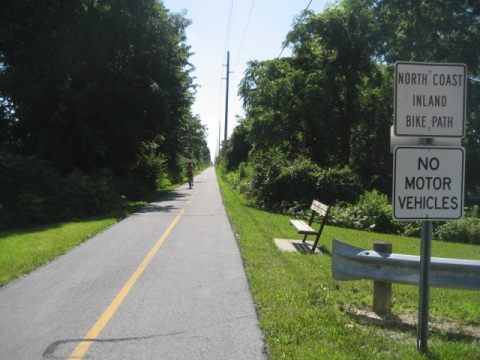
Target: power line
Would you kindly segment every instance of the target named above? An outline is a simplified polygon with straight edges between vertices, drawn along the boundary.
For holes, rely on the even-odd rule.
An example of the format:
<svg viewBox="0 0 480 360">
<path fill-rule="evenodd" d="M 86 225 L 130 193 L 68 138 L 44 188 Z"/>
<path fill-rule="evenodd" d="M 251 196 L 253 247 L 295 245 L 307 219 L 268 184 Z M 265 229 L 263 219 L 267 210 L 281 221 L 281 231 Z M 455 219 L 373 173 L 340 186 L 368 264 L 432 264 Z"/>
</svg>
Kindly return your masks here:
<svg viewBox="0 0 480 360">
<path fill-rule="evenodd" d="M 246 25 L 241 43 L 237 58 L 235 64 L 233 73 L 234 72 L 238 63 L 243 46 L 243 45 L 248 28 L 252 12 L 254 6 L 255 0 L 252 0 L 252 2 L 249 13 Z"/>
<path fill-rule="evenodd" d="M 230 0 L 229 5 L 229 11 L 228 15 L 226 32 L 225 36 L 225 40 L 224 49 L 223 53 L 225 53 L 229 48 L 230 37 L 232 32 L 234 15 L 235 11 L 235 0 Z"/>
<path fill-rule="evenodd" d="M 303 12 L 300 18 L 296 24 L 295 25 L 293 31 L 295 31 L 297 27 L 303 19 L 307 12 L 313 0 L 310 0 L 309 4 L 307 6 Z M 280 53 L 277 58 L 278 59 L 279 59 L 283 52 L 286 46 L 286 44 L 284 44 Z"/>
</svg>

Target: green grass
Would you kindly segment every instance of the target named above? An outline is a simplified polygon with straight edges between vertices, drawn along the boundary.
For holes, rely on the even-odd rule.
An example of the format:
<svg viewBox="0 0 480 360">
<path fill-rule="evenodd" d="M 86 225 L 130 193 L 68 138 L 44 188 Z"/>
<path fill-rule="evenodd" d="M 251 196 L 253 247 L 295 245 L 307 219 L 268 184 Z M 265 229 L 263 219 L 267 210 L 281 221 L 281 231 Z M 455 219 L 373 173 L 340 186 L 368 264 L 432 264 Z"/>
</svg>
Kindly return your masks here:
<svg viewBox="0 0 480 360">
<path fill-rule="evenodd" d="M 34 270 L 58 256 L 65 253 L 124 218 L 143 206 L 178 186 L 178 184 L 167 184 L 163 189 L 148 194 L 143 201 L 130 202 L 110 214 L 76 221 L 56 223 L 10 231 L 0 231 L 0 286 L 4 286 L 13 280 L 25 274 Z"/>
<path fill-rule="evenodd" d="M 66 252 L 116 222 L 117 218 L 107 218 L 105 219 L 93 220 L 81 222 L 59 223 L 31 228 L 24 230 L 5 232 L 0 232 L 0 285 L 4 285 L 14 279 L 35 269 L 58 256 Z"/>
<path fill-rule="evenodd" d="M 418 352 L 416 348 L 417 329 L 418 287 L 397 284 L 393 285 L 392 316 L 381 318 L 372 313 L 373 291 L 373 282 L 364 280 L 343 282 L 333 280 L 331 273 L 331 242 L 333 238 L 367 249 L 372 249 L 375 241 L 388 241 L 393 243 L 393 252 L 416 255 L 420 254 L 420 239 L 355 231 L 326 226 L 321 241 L 326 251 L 324 255 L 318 255 L 282 252 L 276 248 L 273 238 L 300 239 L 295 229 L 289 225 L 289 217 L 258 210 L 250 206 L 241 195 L 231 190 L 219 175 L 224 202 L 236 233 L 244 260 L 252 292 L 271 359 L 471 359 L 480 359 L 480 350 L 478 342 L 480 331 L 480 302 L 478 292 L 459 290 L 431 288 L 428 353 L 424 354 Z M 434 242 L 432 244 L 432 256 L 480 260 L 480 247 L 470 245 Z"/>
</svg>

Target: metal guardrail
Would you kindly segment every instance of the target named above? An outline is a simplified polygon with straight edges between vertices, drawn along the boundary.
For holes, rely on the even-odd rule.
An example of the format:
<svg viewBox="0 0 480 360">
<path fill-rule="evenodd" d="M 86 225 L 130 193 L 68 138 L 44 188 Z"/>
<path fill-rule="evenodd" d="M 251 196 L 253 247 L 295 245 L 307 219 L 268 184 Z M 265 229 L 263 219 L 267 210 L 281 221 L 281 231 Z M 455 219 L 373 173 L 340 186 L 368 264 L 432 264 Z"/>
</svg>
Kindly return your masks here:
<svg viewBox="0 0 480 360">
<path fill-rule="evenodd" d="M 362 249 L 342 242 L 333 238 L 332 247 L 332 271 L 334 279 L 343 281 L 365 279 L 390 283 L 398 283 L 412 285 L 419 285 L 420 271 L 420 256 L 385 253 Z M 434 287 L 469 290 L 480 290 L 480 261 L 431 257 L 430 286 Z"/>
</svg>

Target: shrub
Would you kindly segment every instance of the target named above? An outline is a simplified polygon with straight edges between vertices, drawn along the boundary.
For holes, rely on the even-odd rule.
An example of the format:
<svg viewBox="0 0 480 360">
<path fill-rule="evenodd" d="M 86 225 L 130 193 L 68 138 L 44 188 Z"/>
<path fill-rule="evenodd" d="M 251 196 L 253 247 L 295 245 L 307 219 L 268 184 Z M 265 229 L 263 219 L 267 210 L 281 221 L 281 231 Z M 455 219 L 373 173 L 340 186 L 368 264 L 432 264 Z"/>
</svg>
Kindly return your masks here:
<svg viewBox="0 0 480 360">
<path fill-rule="evenodd" d="M 55 198 L 59 196 L 63 187 L 61 176 L 56 172 L 50 164 L 34 157 L 23 157 L 4 152 L 0 152 L 0 201 L 3 207 L 0 211 L 0 227 L 6 228 L 26 226 L 41 222 L 55 220 Z"/>
<path fill-rule="evenodd" d="M 99 214 L 114 208 L 122 202 L 122 198 L 115 189 L 114 181 L 110 172 L 106 170 L 87 175 L 77 170 L 65 177 L 56 172 L 48 162 L 32 157 L 24 157 L 3 152 L 0 152 L 0 203 L 4 206 L 0 210 L 0 228 L 9 228 L 22 227 L 56 221 L 69 220 L 86 216 Z"/>
<path fill-rule="evenodd" d="M 112 174 L 109 170 L 104 169 L 99 172 L 90 174 L 85 174 L 77 170 L 74 171 L 65 178 L 61 195 L 56 195 L 56 207 L 58 212 L 63 214 L 58 218 L 61 220 L 77 218 L 105 213 L 114 209 L 122 203 L 123 199 L 117 191 L 114 182 Z"/>
<path fill-rule="evenodd" d="M 271 152 L 264 154 L 257 154 L 252 160 L 252 164 L 254 171 L 248 195 L 259 208 L 271 208 L 273 204 L 272 200 L 278 192 L 276 179 L 279 177 L 282 168 L 286 166 L 286 159 L 280 154 Z"/>
<path fill-rule="evenodd" d="M 288 161 L 280 154 L 272 152 L 256 158 L 253 164 L 254 170 L 249 194 L 258 207 L 281 212 L 285 212 L 294 207 L 309 207 L 313 198 L 331 205 L 341 201 L 355 201 L 361 192 L 360 180 L 348 167 L 323 169 L 307 158 L 299 158 L 293 161 Z"/>
<path fill-rule="evenodd" d="M 475 217 L 467 217 L 459 221 L 453 221 L 447 222 L 438 227 L 435 231 L 433 236 L 437 239 L 442 241 L 463 243 L 470 244 L 480 245 L 480 219 Z"/>
<path fill-rule="evenodd" d="M 251 180 L 253 175 L 253 168 L 245 163 L 243 162 L 239 164 L 237 171 L 226 172 L 224 165 L 218 165 L 223 178 L 226 181 L 235 189 L 241 193 L 246 194 L 250 193 L 251 184 Z"/>
<path fill-rule="evenodd" d="M 330 224 L 340 227 L 349 228 L 391 234 L 396 234 L 413 237 L 420 237 L 422 223 L 418 221 L 394 222 L 392 216 L 392 207 L 386 196 L 379 193 L 375 190 L 369 192 L 365 192 L 360 198 L 358 203 L 354 205 L 342 203 L 333 207 L 330 213 Z M 464 219 L 459 221 L 452 221 L 443 223 L 433 222 L 433 238 L 443 241 L 455 242 L 480 245 L 480 220 L 478 217 L 478 206 L 471 209 L 466 209 L 466 214 Z"/>
<path fill-rule="evenodd" d="M 187 164 L 189 160 L 185 158 L 181 157 L 171 162 L 170 163 L 167 159 L 166 164 L 168 164 L 166 167 L 167 174 L 166 176 L 170 182 L 171 183 L 179 183 L 186 180 L 186 174 L 185 169 Z M 163 180 L 165 181 L 165 177 Z"/>
<path fill-rule="evenodd" d="M 132 167 L 132 172 L 133 176 L 140 180 L 149 189 L 154 189 L 162 182 L 166 172 L 166 159 L 164 155 L 156 153 L 157 145 L 153 142 L 143 142 L 141 148 L 140 153 L 136 157 L 135 163 Z"/>
<path fill-rule="evenodd" d="M 308 159 L 299 159 L 290 163 L 280 155 L 270 154 L 265 155 L 254 163 L 254 174 L 251 182 L 250 195 L 258 207 L 263 208 L 281 211 L 288 207 L 295 202 L 305 205 L 311 202 L 316 192 L 315 189 L 317 180 L 314 174 L 320 169 Z"/>
<path fill-rule="evenodd" d="M 331 223 L 341 227 L 352 228 L 382 233 L 398 233 L 402 230 L 400 225 L 392 221 L 392 209 L 390 204 L 386 195 L 380 194 L 377 190 L 369 191 L 361 195 L 356 205 L 348 204 L 341 204 L 332 208 L 330 219 Z"/>
<path fill-rule="evenodd" d="M 321 170 L 316 174 L 317 178 L 316 191 L 318 197 L 321 197 L 321 201 L 327 204 L 332 205 L 342 202 L 355 203 L 362 192 L 362 184 L 360 178 L 349 167 L 345 166 L 346 167 L 335 167 L 324 170 Z"/>
<path fill-rule="evenodd" d="M 420 237 L 421 235 L 422 223 L 421 221 L 408 221 L 404 222 L 399 222 L 396 224 L 400 224 L 402 231 L 397 233 L 398 235 L 402 235 L 410 237 Z M 434 225 L 435 227 L 435 222 Z"/>
<path fill-rule="evenodd" d="M 248 175 L 247 171 L 247 167 L 245 163 L 246 162 L 241 162 L 238 167 L 238 171 L 239 179 L 242 180 L 246 179 Z"/>
</svg>

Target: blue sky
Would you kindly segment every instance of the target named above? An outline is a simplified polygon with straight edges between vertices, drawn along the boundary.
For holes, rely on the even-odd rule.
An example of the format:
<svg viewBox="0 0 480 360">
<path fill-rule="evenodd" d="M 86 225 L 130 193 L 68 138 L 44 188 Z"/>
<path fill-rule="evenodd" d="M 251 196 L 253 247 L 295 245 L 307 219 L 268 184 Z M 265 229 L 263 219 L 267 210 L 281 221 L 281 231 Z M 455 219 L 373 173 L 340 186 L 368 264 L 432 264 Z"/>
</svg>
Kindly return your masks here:
<svg viewBox="0 0 480 360">
<path fill-rule="evenodd" d="M 255 60 L 270 60 L 278 57 L 282 50 L 282 44 L 287 34 L 293 27 L 294 17 L 301 14 L 311 1 L 309 0 L 163 0 L 164 6 L 172 12 L 186 11 L 185 17 L 191 20 L 192 24 L 187 28 L 187 42 L 194 54 L 189 61 L 197 68 L 193 74 L 196 78 L 195 83 L 199 85 L 192 114 L 198 114 L 203 122 L 208 128 L 208 144 L 213 158 L 218 150 L 219 124 L 221 141 L 224 137 L 226 81 L 221 79 L 226 77 L 227 51 L 230 51 L 230 70 L 229 91 L 228 138 L 236 124 L 235 115 L 243 115 L 241 100 L 237 94 L 237 87 L 242 78 L 248 61 Z M 309 9 L 317 13 L 323 12 L 326 4 L 333 1 L 321 0 L 312 0 Z M 283 51 L 282 56 L 289 56 L 291 52 L 288 48 Z"/>
</svg>

